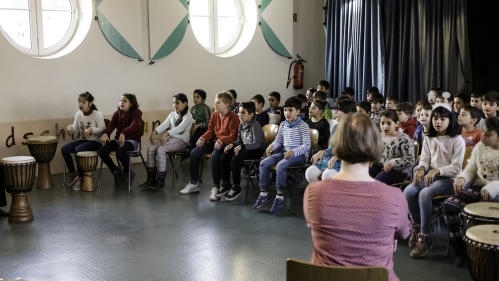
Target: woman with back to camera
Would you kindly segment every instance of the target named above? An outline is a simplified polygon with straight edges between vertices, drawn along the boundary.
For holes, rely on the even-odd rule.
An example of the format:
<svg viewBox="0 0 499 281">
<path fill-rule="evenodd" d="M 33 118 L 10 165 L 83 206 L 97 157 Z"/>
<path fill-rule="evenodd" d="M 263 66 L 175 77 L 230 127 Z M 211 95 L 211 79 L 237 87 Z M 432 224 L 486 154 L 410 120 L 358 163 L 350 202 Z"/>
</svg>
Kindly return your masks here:
<svg viewBox="0 0 499 281">
<path fill-rule="evenodd" d="M 305 191 L 304 200 L 304 212 L 308 227 L 311 229 L 314 250 L 312 256 L 312 263 L 345 266 L 381 266 L 386 267 L 389 273 L 390 280 L 399 280 L 393 270 L 393 254 L 396 244 L 394 240 L 403 239 L 409 235 L 408 205 L 400 189 L 389 186 L 372 178 L 369 174 L 369 165 L 379 159 L 383 153 L 383 142 L 378 129 L 366 114 L 356 113 L 347 118 L 338 128 L 333 137 L 333 152 L 342 162 L 340 172 L 332 177 L 309 185 Z"/>
</svg>

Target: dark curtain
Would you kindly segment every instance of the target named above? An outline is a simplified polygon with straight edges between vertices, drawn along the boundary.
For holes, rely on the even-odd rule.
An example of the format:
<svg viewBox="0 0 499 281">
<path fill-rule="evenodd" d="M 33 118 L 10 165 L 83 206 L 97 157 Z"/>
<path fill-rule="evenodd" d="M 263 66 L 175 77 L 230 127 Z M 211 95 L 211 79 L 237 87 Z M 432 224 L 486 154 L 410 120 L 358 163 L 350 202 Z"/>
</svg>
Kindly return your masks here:
<svg viewBox="0 0 499 281">
<path fill-rule="evenodd" d="M 383 84 L 384 43 L 380 23 L 379 0 L 365 1 L 339 0 L 329 0 L 326 5 L 326 78 L 330 83 L 330 96 L 334 98 L 341 95 L 342 90 L 346 87 L 353 87 L 355 90 L 356 100 L 361 100 L 367 89 L 372 86 L 377 86 L 382 90 Z"/>
<path fill-rule="evenodd" d="M 495 1 L 475 1 L 467 0 L 468 21 L 468 25 L 470 44 L 472 75 L 472 88 L 481 90 L 485 92 L 492 90 L 499 90 L 499 53 L 497 43 L 494 43 L 499 34 L 499 22 L 497 19 L 497 11 Z"/>
<path fill-rule="evenodd" d="M 385 96 L 397 96 L 399 100 L 415 102 L 423 98 L 430 88 L 438 87 L 455 94 L 463 92 L 471 79 L 471 69 L 467 33 L 466 0 L 443 0 L 439 1 L 429 0 L 379 0 L 374 4 L 363 4 L 369 0 L 328 0 L 327 15 L 326 76 L 338 89 L 347 84 L 353 85 L 357 93 L 357 100 L 364 100 L 366 89 L 372 85 L 377 85 Z M 379 41 L 380 58 L 366 55 L 367 52 L 374 53 L 366 48 L 351 49 L 352 53 L 345 53 L 345 41 L 338 40 L 337 32 L 369 37 L 363 41 Z M 351 11 L 342 13 L 345 3 L 350 3 L 346 6 L 360 6 L 371 11 L 364 11 L 370 25 L 357 18 L 357 14 Z M 342 60 L 343 57 L 364 57 L 363 65 L 354 65 L 350 60 Z M 333 23 L 342 17 L 353 24 L 345 27 Z M 373 79 L 373 77 L 382 77 L 381 81 Z M 381 30 L 372 35 L 371 30 Z M 358 73 L 348 75 L 353 70 Z M 373 65 L 381 66 L 374 70 Z"/>
</svg>

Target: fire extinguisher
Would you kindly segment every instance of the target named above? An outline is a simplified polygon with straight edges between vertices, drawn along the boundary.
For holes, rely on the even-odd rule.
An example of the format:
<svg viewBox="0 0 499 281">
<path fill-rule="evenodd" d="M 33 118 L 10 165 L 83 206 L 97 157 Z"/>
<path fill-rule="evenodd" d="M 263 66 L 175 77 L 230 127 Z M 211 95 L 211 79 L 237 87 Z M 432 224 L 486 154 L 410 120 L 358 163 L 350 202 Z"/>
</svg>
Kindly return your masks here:
<svg viewBox="0 0 499 281">
<path fill-rule="evenodd" d="M 289 67 L 287 84 L 286 88 L 288 88 L 292 78 L 293 80 L 294 78 L 293 87 L 295 89 L 303 89 L 304 69 L 304 64 L 302 64 L 307 62 L 298 55 L 300 54 L 297 54 L 297 58 L 291 63 Z M 295 64 L 293 70 L 293 75 L 291 78 L 291 70 L 293 66 L 293 64 Z"/>
</svg>

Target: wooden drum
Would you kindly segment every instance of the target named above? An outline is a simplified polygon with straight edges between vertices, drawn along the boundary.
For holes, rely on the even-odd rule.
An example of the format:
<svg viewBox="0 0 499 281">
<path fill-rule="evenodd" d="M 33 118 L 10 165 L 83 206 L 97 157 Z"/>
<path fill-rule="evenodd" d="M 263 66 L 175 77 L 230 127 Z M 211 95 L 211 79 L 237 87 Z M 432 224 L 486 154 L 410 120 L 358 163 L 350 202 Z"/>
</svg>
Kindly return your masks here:
<svg viewBox="0 0 499 281">
<path fill-rule="evenodd" d="M 51 189 L 54 185 L 52 179 L 50 167 L 50 163 L 55 155 L 57 147 L 58 138 L 54 136 L 32 136 L 28 138 L 27 143 L 29 150 L 31 154 L 36 160 L 38 164 L 38 170 L 37 189 Z"/>
<path fill-rule="evenodd" d="M 499 225 L 499 203 L 487 202 L 479 202 L 477 203 L 473 203 L 466 205 L 461 213 L 461 217 L 465 228 L 466 229 L 476 225 L 490 224 L 494 224 Z"/>
<path fill-rule="evenodd" d="M 28 201 L 28 194 L 32 189 L 34 181 L 36 168 L 36 163 L 35 158 L 28 156 L 16 156 L 12 157 L 3 158 L 0 162 L 2 177 L 2 184 L 4 185 L 7 192 L 11 193 L 12 201 L 9 213 L 9 222 L 18 223 L 28 222 L 34 219 L 33 214 Z"/>
<path fill-rule="evenodd" d="M 479 225 L 470 227 L 466 232 L 464 240 L 466 242 L 466 246 L 469 259 L 468 263 L 471 276 L 476 281 L 486 281 L 499 280 L 499 225 Z"/>
<path fill-rule="evenodd" d="M 77 160 L 78 168 L 82 171 L 84 175 L 83 182 L 81 190 L 84 191 L 90 192 L 95 190 L 94 178 L 93 174 L 96 169 L 98 161 L 98 153 L 95 151 L 86 151 L 82 152 L 77 152 Z"/>
</svg>

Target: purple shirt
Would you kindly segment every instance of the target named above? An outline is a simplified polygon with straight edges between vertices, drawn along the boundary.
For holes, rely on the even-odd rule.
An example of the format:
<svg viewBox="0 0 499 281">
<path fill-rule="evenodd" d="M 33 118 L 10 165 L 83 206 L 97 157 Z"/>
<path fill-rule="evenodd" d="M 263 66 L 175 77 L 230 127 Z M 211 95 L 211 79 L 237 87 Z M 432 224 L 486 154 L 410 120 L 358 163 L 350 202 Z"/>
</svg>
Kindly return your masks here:
<svg viewBox="0 0 499 281">
<path fill-rule="evenodd" d="M 366 182 L 359 182 L 327 179 L 309 185 L 305 191 L 304 200 L 304 211 L 307 224 L 310 227 L 314 250 L 311 259 L 313 263 L 330 265 L 347 266 L 382 266 L 387 268 L 391 280 L 399 280 L 393 270 L 393 253 L 395 249 L 394 239 L 405 239 L 409 234 L 410 224 L 408 218 L 408 204 L 400 189 L 392 187 L 378 181 Z"/>
</svg>

